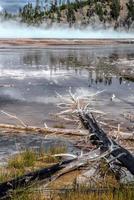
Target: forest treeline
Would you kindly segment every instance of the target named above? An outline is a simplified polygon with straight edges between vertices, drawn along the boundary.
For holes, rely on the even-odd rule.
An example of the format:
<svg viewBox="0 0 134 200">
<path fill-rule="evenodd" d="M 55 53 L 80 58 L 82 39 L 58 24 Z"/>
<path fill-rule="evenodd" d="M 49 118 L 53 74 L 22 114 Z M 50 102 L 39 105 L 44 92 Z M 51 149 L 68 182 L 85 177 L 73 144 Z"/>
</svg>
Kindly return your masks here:
<svg viewBox="0 0 134 200">
<path fill-rule="evenodd" d="M 32 2 L 27 4 L 16 13 L 15 14 L 9 13 L 5 10 L 5 11 L 1 13 L 1 18 L 5 20 L 14 19 L 14 20 L 18 20 L 29 25 L 39 25 L 43 23 L 45 23 L 49 26 L 50 26 L 54 23 L 62 24 L 66 24 L 70 27 L 75 26 L 86 26 L 90 25 L 94 27 L 94 26 L 101 25 L 106 28 L 108 27 L 112 27 L 115 29 L 123 27 L 125 29 L 127 29 L 134 28 L 134 1 L 132 0 L 127 0 L 129 1 L 123 0 L 87 0 L 81 1 L 77 0 L 76 2 L 72 3 L 64 4 L 60 6 L 57 6 L 57 2 L 53 3 L 47 11 L 45 7 L 37 5 L 33 6 Z"/>
</svg>

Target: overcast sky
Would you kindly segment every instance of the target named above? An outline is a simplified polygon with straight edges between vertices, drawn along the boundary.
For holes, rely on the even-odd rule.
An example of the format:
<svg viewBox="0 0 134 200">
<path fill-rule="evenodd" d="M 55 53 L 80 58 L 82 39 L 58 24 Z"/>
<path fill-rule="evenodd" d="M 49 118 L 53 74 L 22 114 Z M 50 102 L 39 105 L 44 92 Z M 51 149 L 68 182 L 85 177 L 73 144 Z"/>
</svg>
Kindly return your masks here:
<svg viewBox="0 0 134 200">
<path fill-rule="evenodd" d="M 36 0 L 0 0 L 0 11 L 7 9 L 5 10 L 12 12 L 16 12 L 18 11 L 20 7 L 22 7 L 29 2 L 33 2 L 31 3 L 35 4 Z M 69 0 L 58 0 L 60 4 L 61 2 L 61 1 L 65 3 L 69 2 L 67 1 Z M 40 0 L 41 4 L 42 6 L 43 4 L 43 2 L 47 1 L 45 0 Z M 76 0 L 70 0 L 70 2 L 74 2 Z M 48 0 L 48 2 L 50 1 L 52 0 Z"/>
<path fill-rule="evenodd" d="M 16 12 L 19 8 L 23 6 L 28 2 L 33 2 L 33 3 L 37 0 L 0 0 L 0 12 L 2 9 L 6 9 L 8 11 Z"/>
</svg>

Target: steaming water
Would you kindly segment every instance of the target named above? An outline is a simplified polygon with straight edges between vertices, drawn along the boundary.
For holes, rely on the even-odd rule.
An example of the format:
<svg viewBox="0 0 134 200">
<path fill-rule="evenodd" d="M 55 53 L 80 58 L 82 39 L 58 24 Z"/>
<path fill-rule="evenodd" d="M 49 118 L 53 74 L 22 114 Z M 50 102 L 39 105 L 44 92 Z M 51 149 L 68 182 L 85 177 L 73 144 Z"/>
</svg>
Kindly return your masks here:
<svg viewBox="0 0 134 200">
<path fill-rule="evenodd" d="M 72 39 L 84 38 L 82 39 L 91 38 L 99 39 L 106 38 L 111 38 L 115 39 L 116 38 L 120 39 L 122 38 L 133 39 L 134 37 L 134 32 L 130 32 L 118 31 L 120 32 L 115 31 L 112 29 L 104 30 L 100 29 L 98 30 L 94 30 L 91 28 L 84 28 L 84 30 L 77 29 L 64 27 L 54 26 L 53 27 L 48 29 L 44 26 L 45 27 L 37 27 L 39 28 L 33 27 L 27 27 L 26 25 L 17 23 L 12 21 L 13 22 L 1 22 L 0 25 L 0 38 L 58 38 L 74 38 Z"/>
<path fill-rule="evenodd" d="M 126 66 L 133 69 L 134 63 L 134 45 L 129 46 L 97 47 L 80 48 L 74 49 L 66 48 L 35 49 L 6 49 L 0 51 L 0 103 L 0 109 L 8 112 L 15 113 L 23 118 L 25 122 L 31 125 L 43 126 L 44 122 L 53 123 L 53 119 L 50 119 L 49 113 L 56 112 L 57 109 L 55 105 L 59 100 L 56 96 L 56 92 L 66 96 L 71 85 L 73 91 L 80 95 L 87 95 L 95 92 L 99 90 L 107 90 L 99 97 L 104 100 L 101 103 L 102 109 L 111 110 L 119 106 L 122 111 L 130 106 L 129 104 L 124 106 L 123 102 L 115 104 L 110 101 L 111 96 L 114 94 L 119 98 L 133 102 L 134 98 L 133 94 L 134 84 L 133 82 L 129 82 L 119 77 L 117 73 L 117 66 L 125 70 Z M 5 122 L 5 119 L 3 115 L 0 122 Z M 10 122 L 12 123 L 12 119 L 6 119 Z M 114 110 L 116 114 L 118 111 Z M 98 101 L 96 107 L 99 104 Z"/>
<path fill-rule="evenodd" d="M 113 46 L 105 47 L 107 46 L 95 47 L 96 46 L 71 48 L 70 47 L 64 48 L 63 47 L 43 49 L 0 49 L 0 110 L 3 110 L 9 113 L 15 114 L 22 119 L 27 125 L 44 126 L 44 122 L 51 126 L 59 124 L 59 122 L 50 115 L 59 111 L 55 105 L 60 102 L 55 93 L 56 91 L 65 97 L 68 93 L 69 86 L 71 86 L 73 92 L 76 92 L 78 96 L 89 95 L 96 93 L 97 91 L 106 90 L 98 96 L 96 100 L 91 103 L 91 107 L 105 111 L 112 118 L 122 120 L 121 114 L 125 112 L 132 112 L 134 104 L 134 82 L 129 81 L 122 78 L 118 75 L 117 67 L 119 67 L 122 71 L 129 67 L 130 74 L 134 73 L 134 45 L 128 45 L 126 46 L 123 45 L 119 46 Z M 0 155 L 1 159 L 17 151 L 15 146 L 16 140 L 19 146 L 25 146 L 39 147 L 42 140 L 47 146 L 47 141 L 42 137 L 36 135 L 20 136 L 11 136 L 4 134 L 0 134 Z M 14 120 L 7 117 L 7 116 L 0 114 L 0 123 L 9 123 L 14 124 L 19 123 Z M 115 100 L 111 102 L 111 98 L 113 94 L 116 96 Z M 68 127 L 68 123 L 64 125 Z"/>
</svg>

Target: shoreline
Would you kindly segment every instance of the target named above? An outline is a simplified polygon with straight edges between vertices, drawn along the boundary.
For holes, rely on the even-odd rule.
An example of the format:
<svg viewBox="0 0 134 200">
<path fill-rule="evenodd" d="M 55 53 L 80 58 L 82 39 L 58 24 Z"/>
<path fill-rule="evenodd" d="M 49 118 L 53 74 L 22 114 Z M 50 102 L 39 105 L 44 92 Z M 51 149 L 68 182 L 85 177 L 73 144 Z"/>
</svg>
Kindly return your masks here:
<svg viewBox="0 0 134 200">
<path fill-rule="evenodd" d="M 79 45 L 87 46 L 94 45 L 98 46 L 107 45 L 113 45 L 130 44 L 134 44 L 134 39 L 54 39 L 56 38 L 49 39 L 37 38 L 39 39 L 29 38 L 25 38 L 17 39 L 13 38 L 9 39 L 5 38 L 6 39 L 2 38 L 4 39 L 0 39 L 0 48 L 17 47 L 38 47 L 42 48 L 54 46 L 81 46 Z"/>
</svg>

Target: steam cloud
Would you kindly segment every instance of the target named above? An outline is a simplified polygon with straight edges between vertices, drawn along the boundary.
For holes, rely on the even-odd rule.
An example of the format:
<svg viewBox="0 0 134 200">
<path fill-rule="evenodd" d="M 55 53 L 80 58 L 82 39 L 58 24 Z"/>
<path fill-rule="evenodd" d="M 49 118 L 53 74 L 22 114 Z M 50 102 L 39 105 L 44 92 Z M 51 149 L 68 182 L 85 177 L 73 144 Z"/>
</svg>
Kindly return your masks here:
<svg viewBox="0 0 134 200">
<path fill-rule="evenodd" d="M 105 30 L 101 29 L 97 30 L 94 30 L 90 27 L 86 28 L 82 30 L 78 29 L 63 27 L 56 25 L 54 27 L 50 28 L 49 29 L 42 26 L 40 27 L 29 27 L 23 24 L 20 24 L 16 22 L 11 22 L 0 22 L 0 38 L 58 38 L 63 38 L 67 39 L 68 38 L 77 39 L 82 38 L 84 39 L 89 38 L 93 39 L 94 38 L 99 39 L 108 38 L 112 39 L 119 38 L 134 38 L 134 32 L 116 31 L 115 31 L 112 29 Z"/>
</svg>

